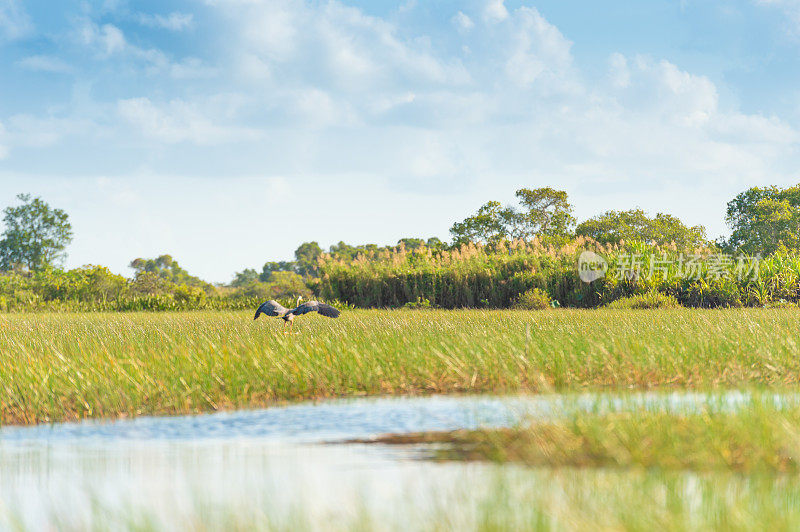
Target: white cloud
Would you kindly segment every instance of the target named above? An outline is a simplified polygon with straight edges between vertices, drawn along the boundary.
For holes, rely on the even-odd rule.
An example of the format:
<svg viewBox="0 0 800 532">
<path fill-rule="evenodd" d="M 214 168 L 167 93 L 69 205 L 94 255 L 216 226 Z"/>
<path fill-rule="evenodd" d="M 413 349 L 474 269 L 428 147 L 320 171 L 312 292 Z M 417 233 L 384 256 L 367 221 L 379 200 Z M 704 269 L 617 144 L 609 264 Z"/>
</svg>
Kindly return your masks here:
<svg viewBox="0 0 800 532">
<path fill-rule="evenodd" d="M 403 93 L 394 95 L 385 95 L 376 97 L 369 102 L 369 107 L 372 112 L 376 114 L 382 114 L 401 106 L 413 103 L 417 96 L 412 92 Z"/>
<path fill-rule="evenodd" d="M 64 135 L 76 132 L 80 125 L 68 119 L 41 118 L 31 115 L 21 114 L 12 116 L 8 121 L 8 133 L 15 146 L 23 146 L 40 148 L 50 146 L 57 142 Z"/>
<path fill-rule="evenodd" d="M 466 32 L 472 29 L 475 25 L 471 18 L 465 14 L 460 10 L 452 19 L 453 25 L 454 23 L 458 30 L 462 32 Z"/>
<path fill-rule="evenodd" d="M 24 36 L 30 33 L 33 28 L 31 21 L 23 6 L 21 0 L 0 0 L 0 38 L 4 38 L 13 40 Z"/>
<path fill-rule="evenodd" d="M 335 102 L 329 93 L 318 89 L 308 89 L 295 93 L 292 97 L 293 109 L 301 121 L 295 123 L 299 126 L 318 128 L 329 126 L 340 126 L 351 125 L 356 122 L 355 114 L 345 105 Z"/>
<path fill-rule="evenodd" d="M 789 25 L 788 30 L 792 33 L 800 33 L 800 0 L 754 0 L 755 4 L 776 8 L 782 11 L 788 18 Z"/>
<path fill-rule="evenodd" d="M 0 123 L 0 160 L 5 159 L 8 155 L 8 148 L 5 144 L 5 140 L 6 136 L 5 129 L 1 121 Z"/>
<path fill-rule="evenodd" d="M 81 40 L 84 45 L 94 48 L 101 55 L 107 57 L 119 52 L 125 51 L 128 46 L 123 33 L 119 28 L 111 24 L 105 24 L 100 26 L 92 22 L 87 21 L 79 30 L 79 35 Z"/>
<path fill-rule="evenodd" d="M 305 25 L 297 19 L 304 15 L 302 7 L 294 10 L 288 2 L 274 2 L 265 4 L 242 5 L 240 9 L 240 15 L 245 15 L 241 20 L 244 40 L 251 44 L 252 48 L 265 55 L 265 60 L 284 61 L 289 59 L 294 50 L 298 36 L 298 25 Z"/>
<path fill-rule="evenodd" d="M 97 71 L 98 94 L 113 86 L 104 75 L 121 73 L 137 80 L 111 96 L 112 104 L 92 102 L 93 89 L 87 88 L 85 107 L 108 128 L 106 145 L 119 148 L 120 165 L 143 166 L 154 174 L 179 167 L 191 175 L 210 175 L 223 165 L 238 175 L 260 175 L 264 168 L 299 187 L 299 180 L 318 183 L 353 175 L 419 196 L 427 193 L 480 194 L 484 198 L 523 185 L 553 185 L 577 192 L 604 189 L 610 194 L 660 198 L 665 194 L 640 192 L 647 189 L 680 190 L 789 179 L 800 161 L 798 130 L 778 117 L 743 113 L 732 103 L 719 99 L 721 91 L 710 78 L 683 68 L 678 64 L 648 56 L 609 54 L 605 72 L 582 68 L 573 58 L 571 41 L 535 8 L 509 8 L 497 1 L 445 15 L 445 35 L 427 35 L 403 23 L 411 14 L 376 17 L 337 1 L 276 0 L 267 2 L 229 0 L 210 3 L 224 47 L 215 50 L 215 59 L 171 58 L 132 30 L 127 35 L 114 25 L 86 22 L 82 39 L 92 60 L 106 62 Z M 55 107 L 40 124 L 2 117 L 7 129 L 0 142 L 14 157 L 17 146 L 67 142 L 76 135 L 68 122 L 46 122 L 60 111 Z M 721 188 L 720 199 L 707 199 L 723 205 L 729 190 Z M 280 190 L 280 180 L 256 190 Z M 75 141 L 72 145 L 81 154 L 86 146 Z M 25 68 L 47 65 L 41 58 Z M 200 83 L 186 81 L 202 77 L 213 78 Z M 48 129 L 67 133 L 48 137 Z M 703 217 L 691 223 L 708 223 Z"/>
<path fill-rule="evenodd" d="M 529 87 L 544 76 L 554 79 L 562 79 L 572 65 L 571 42 L 566 39 L 556 27 L 546 21 L 536 9 L 523 7 L 515 11 L 513 16 L 510 20 L 514 27 L 511 33 L 511 51 L 505 66 L 506 72 L 509 78 L 520 85 Z"/>
<path fill-rule="evenodd" d="M 424 39 L 411 41 L 400 38 L 396 27 L 391 23 L 335 1 L 316 5 L 299 2 L 280 1 L 265 3 L 245 2 L 237 3 L 237 9 L 226 11 L 238 29 L 239 41 L 236 46 L 246 60 L 241 64 L 243 73 L 251 73 L 262 80 L 272 76 L 280 79 L 283 86 L 318 82 L 332 85 L 341 90 L 365 93 L 400 84 L 458 84 L 468 81 L 468 76 L 458 61 L 441 61 Z"/>
<path fill-rule="evenodd" d="M 614 90 L 609 94 L 617 99 L 619 105 L 634 110 L 658 113 L 665 122 L 673 122 L 699 126 L 705 124 L 717 113 L 718 103 L 718 95 L 715 85 L 707 77 L 694 75 L 679 69 L 676 65 L 664 60 L 657 62 L 645 56 L 637 56 L 630 60 L 619 54 L 614 54 L 610 60 L 610 76 Z"/>
<path fill-rule="evenodd" d="M 118 13 L 128 6 L 129 0 L 101 0 L 99 12 L 102 14 L 114 13 Z"/>
<path fill-rule="evenodd" d="M 219 73 L 218 69 L 209 66 L 199 59 L 194 57 L 188 57 L 181 61 L 177 62 L 169 62 L 166 58 L 164 63 L 157 67 L 168 71 L 171 77 L 178 80 L 208 78 L 214 77 Z"/>
<path fill-rule="evenodd" d="M 17 114 L 8 118 L 4 124 L 0 122 L 0 159 L 9 158 L 18 147 L 43 149 L 53 146 L 65 138 L 89 134 L 102 134 L 104 128 L 100 125 L 87 118 L 76 117 L 39 116 L 31 114 Z"/>
<path fill-rule="evenodd" d="M 20 59 L 16 64 L 28 70 L 55 73 L 68 73 L 72 72 L 72 67 L 64 61 L 57 57 L 45 55 L 34 55 Z"/>
<path fill-rule="evenodd" d="M 263 59 L 256 54 L 252 53 L 244 53 L 237 59 L 237 66 L 239 73 L 250 80 L 261 81 L 269 80 L 272 76 L 272 70 L 268 61 Z"/>
<path fill-rule="evenodd" d="M 609 75 L 612 85 L 617 88 L 627 88 L 630 84 L 630 73 L 627 60 L 625 56 L 619 53 L 613 53 L 609 59 Z"/>
<path fill-rule="evenodd" d="M 254 139 L 259 136 L 254 130 L 244 127 L 219 125 L 220 120 L 207 116 L 194 104 L 177 99 L 160 106 L 145 97 L 120 100 L 116 106 L 121 117 L 139 129 L 145 137 L 169 143 L 188 142 L 201 145 L 209 145 Z"/>
<path fill-rule="evenodd" d="M 167 15 L 139 13 L 135 19 L 141 24 L 148 27 L 165 29 L 173 31 L 181 31 L 190 28 L 193 23 L 193 14 L 174 12 Z"/>
<path fill-rule="evenodd" d="M 504 4 L 504 0 L 488 0 L 484 8 L 484 17 L 489 21 L 495 22 L 505 20 L 509 14 Z"/>
<path fill-rule="evenodd" d="M 98 25 L 91 21 L 84 21 L 78 31 L 78 40 L 85 46 L 94 51 L 99 59 L 109 60 L 113 58 L 116 63 L 128 67 L 142 67 L 145 73 L 150 75 L 167 74 L 177 80 L 212 77 L 217 74 L 218 70 L 207 65 L 201 60 L 195 57 L 187 57 L 177 61 L 171 60 L 167 55 L 157 48 L 145 48 L 130 44 L 121 29 L 111 24 Z M 119 61 L 120 56 L 129 61 Z"/>
</svg>

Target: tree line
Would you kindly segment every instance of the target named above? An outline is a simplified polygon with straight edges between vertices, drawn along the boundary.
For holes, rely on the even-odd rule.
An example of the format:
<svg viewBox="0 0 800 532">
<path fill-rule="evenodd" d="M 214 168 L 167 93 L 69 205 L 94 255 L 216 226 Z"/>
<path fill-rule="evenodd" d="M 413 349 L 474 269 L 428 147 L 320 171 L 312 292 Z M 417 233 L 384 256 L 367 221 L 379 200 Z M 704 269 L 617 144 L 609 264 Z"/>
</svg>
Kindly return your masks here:
<svg viewBox="0 0 800 532">
<path fill-rule="evenodd" d="M 730 238 L 710 241 L 703 226 L 688 226 L 678 218 L 661 212 L 652 217 L 640 209 L 609 211 L 578 223 L 566 192 L 551 188 L 521 189 L 516 192 L 517 205 L 505 205 L 489 200 L 473 214 L 453 224 L 449 243 L 436 238 L 403 238 L 394 246 L 334 244 L 325 250 L 316 242 L 301 243 L 291 261 L 268 261 L 260 269 L 242 269 L 227 285 L 212 285 L 189 273 L 167 254 L 152 259 L 136 258 L 129 264 L 134 274 L 128 279 L 95 265 L 64 272 L 60 268 L 73 234 L 67 213 L 25 193 L 17 196 L 18 204 L 3 209 L 3 231 L 0 241 L 0 308 L 23 308 L 50 301 L 90 301 L 93 307 L 125 309 L 198 308 L 240 308 L 260 299 L 318 294 L 366 306 L 396 306 L 430 299 L 425 294 L 454 306 L 509 306 L 522 292 L 546 283 L 529 280 L 520 284 L 524 269 L 534 262 L 540 274 L 555 262 L 546 256 L 556 250 L 573 250 L 577 241 L 600 246 L 638 243 L 675 250 L 703 249 L 712 252 L 759 254 L 763 256 L 794 254 L 800 245 L 800 185 L 787 188 L 754 186 L 738 195 L 727 204 L 726 221 L 731 229 Z M 493 269 L 490 276 L 466 283 L 469 268 L 453 264 L 469 262 L 467 249 L 479 249 L 486 256 L 498 256 L 480 267 Z M 506 260 L 514 242 L 532 243 L 526 258 L 511 268 Z M 428 285 L 439 279 L 438 287 L 420 291 L 420 273 L 426 271 Z M 563 275 L 575 277 L 572 256 L 565 264 Z M 441 282 L 445 269 L 455 276 Z M 575 303 L 568 297 L 561 297 L 567 305 Z M 447 262 L 447 269 L 437 257 Z"/>
</svg>

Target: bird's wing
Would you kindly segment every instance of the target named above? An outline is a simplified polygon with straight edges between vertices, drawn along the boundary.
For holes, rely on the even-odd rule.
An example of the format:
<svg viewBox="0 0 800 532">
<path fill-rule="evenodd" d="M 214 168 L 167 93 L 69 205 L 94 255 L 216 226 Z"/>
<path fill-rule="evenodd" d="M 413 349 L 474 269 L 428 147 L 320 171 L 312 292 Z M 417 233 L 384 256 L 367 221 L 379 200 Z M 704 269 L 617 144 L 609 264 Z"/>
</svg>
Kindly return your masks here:
<svg viewBox="0 0 800 532">
<path fill-rule="evenodd" d="M 324 303 L 319 303 L 318 313 L 322 315 L 327 317 L 336 318 L 340 315 L 340 311 L 332 306 Z"/>
<path fill-rule="evenodd" d="M 295 315 L 301 315 L 312 312 L 317 311 L 319 306 L 319 302 L 315 301 L 309 301 L 302 304 L 291 310 L 291 313 Z"/>
<path fill-rule="evenodd" d="M 256 311 L 255 315 L 254 320 L 258 318 L 260 314 L 264 314 L 272 317 L 285 315 L 287 313 L 287 309 L 274 300 L 270 300 L 261 304 Z"/>
<path fill-rule="evenodd" d="M 335 318 L 340 315 L 340 311 L 330 305 L 316 301 L 309 301 L 292 310 L 292 314 L 300 315 L 315 311 L 319 312 L 323 316 Z"/>
</svg>

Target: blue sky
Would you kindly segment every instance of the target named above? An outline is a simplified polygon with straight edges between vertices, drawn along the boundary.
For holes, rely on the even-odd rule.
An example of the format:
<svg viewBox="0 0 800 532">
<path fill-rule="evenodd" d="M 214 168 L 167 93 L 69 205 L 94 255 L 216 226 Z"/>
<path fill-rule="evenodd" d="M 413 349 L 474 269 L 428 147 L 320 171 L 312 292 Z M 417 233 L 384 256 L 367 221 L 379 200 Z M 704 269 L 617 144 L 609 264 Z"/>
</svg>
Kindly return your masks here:
<svg viewBox="0 0 800 532">
<path fill-rule="evenodd" d="M 171 253 L 190 271 L 213 281 L 228 281 L 237 270 L 289 257 L 301 241 L 393 244 L 400 236 L 447 237 L 449 226 L 491 199 L 510 203 L 516 188 L 550 186 L 568 191 L 579 221 L 610 209 L 639 208 L 678 215 L 690 224 L 705 224 L 713 237 L 725 234 L 725 202 L 751 185 L 795 185 L 800 153 L 800 0 L 694 1 L 404 1 L 95 1 L 0 0 L 0 204 L 10 204 L 18 192 L 31 192 L 70 212 L 76 234 L 66 265 L 103 264 L 123 274 L 131 258 Z"/>
</svg>

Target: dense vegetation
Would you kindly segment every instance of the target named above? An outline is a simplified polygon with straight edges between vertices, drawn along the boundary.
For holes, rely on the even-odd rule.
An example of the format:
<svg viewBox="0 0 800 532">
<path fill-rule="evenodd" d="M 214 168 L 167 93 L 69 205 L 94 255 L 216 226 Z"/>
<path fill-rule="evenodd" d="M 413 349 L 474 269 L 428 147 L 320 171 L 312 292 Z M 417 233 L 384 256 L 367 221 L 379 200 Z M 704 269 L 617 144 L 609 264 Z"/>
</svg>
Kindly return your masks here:
<svg viewBox="0 0 800 532">
<path fill-rule="evenodd" d="M 112 273 L 105 267 L 92 265 L 67 271 L 52 269 L 35 272 L 22 272 L 0 275 L 0 311 L 52 310 L 173 310 L 199 308 L 246 308 L 254 303 L 256 299 L 238 298 L 221 298 L 215 294 L 215 288 L 209 291 L 200 286 L 173 283 L 150 272 L 146 272 L 131 279 Z"/>
<path fill-rule="evenodd" d="M 191 276 L 174 275 L 175 270 L 183 271 L 172 258 L 165 254 L 151 262 L 169 262 L 171 266 L 157 271 L 139 270 L 132 279 L 113 273 L 104 267 L 91 265 L 66 271 L 52 268 L 36 272 L 13 272 L 0 275 L 0 311 L 23 311 L 40 310 L 63 311 L 145 311 L 223 309 L 253 309 L 266 299 L 278 299 L 289 305 L 297 295 L 311 295 L 301 276 L 288 272 L 281 272 L 268 281 L 240 287 L 215 286 Z"/>
<path fill-rule="evenodd" d="M 336 320 L 312 315 L 302 318 L 295 328 L 301 334 L 289 336 L 280 333 L 280 324 L 267 320 L 252 321 L 250 312 L 0 314 L 0 423 L 31 423 L 90 417 L 196 412 L 270 405 L 282 400 L 384 394 L 545 392 L 598 389 L 709 388 L 756 387 L 778 389 L 795 387 L 800 377 L 800 361 L 794 340 L 800 323 L 798 312 L 776 309 L 706 310 L 668 309 L 643 312 L 625 310 L 540 312 L 496 311 L 349 311 Z"/>
<path fill-rule="evenodd" d="M 552 306 L 592 308 L 604 305 L 621 298 L 656 293 L 676 299 L 681 305 L 692 307 L 726 307 L 792 305 L 800 301 L 800 255 L 784 252 L 762 259 L 726 255 L 713 248 L 696 249 L 691 253 L 679 252 L 677 248 L 633 243 L 622 245 L 604 245 L 579 237 L 568 244 L 558 247 L 533 240 L 488 245 L 470 244 L 454 250 L 434 251 L 427 248 L 364 253 L 350 262 L 326 254 L 321 260 L 320 294 L 324 297 L 348 302 L 359 307 L 391 307 L 418 302 L 442 308 L 478 307 L 493 308 L 513 307 L 532 290 L 542 291 L 550 298 Z M 587 250 L 596 252 L 608 260 L 608 269 L 604 277 L 590 283 L 580 281 L 577 265 L 580 253 Z"/>
<path fill-rule="evenodd" d="M 787 189 L 753 188 L 737 196 L 728 205 L 727 220 L 733 231 L 729 241 L 708 242 L 703 226 L 689 227 L 673 216 L 660 213 L 652 218 L 639 209 L 607 212 L 576 225 L 566 193 L 549 188 L 517 190 L 518 208 L 491 201 L 451 229 L 453 240 L 403 238 L 394 246 L 333 244 L 326 252 L 315 242 L 306 242 L 296 249 L 294 261 L 266 261 L 261 270 L 243 269 L 228 285 L 212 285 L 187 272 L 170 255 L 132 260 L 130 279 L 113 273 L 103 267 L 90 265 L 64 272 L 58 265 L 72 236 L 67 214 L 27 195 L 18 196 L 22 204 L 4 210 L 5 231 L 0 239 L 0 310 L 158 310 L 251 308 L 260 300 L 315 296 L 358 307 L 373 308 L 395 307 L 488 308 L 599 307 L 624 298 L 638 298 L 639 303 L 621 302 L 617 306 L 652 306 L 654 302 L 673 302 L 692 307 L 724 307 L 794 305 L 800 300 L 800 186 Z M 580 281 L 577 261 L 583 251 L 597 252 L 608 265 L 604 276 L 590 283 Z M 742 254 L 756 255 L 758 260 L 745 259 Z"/>
</svg>

